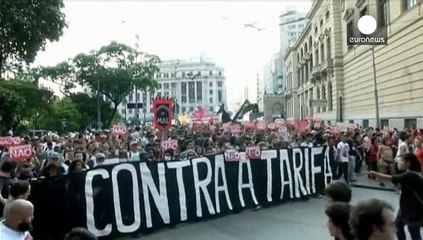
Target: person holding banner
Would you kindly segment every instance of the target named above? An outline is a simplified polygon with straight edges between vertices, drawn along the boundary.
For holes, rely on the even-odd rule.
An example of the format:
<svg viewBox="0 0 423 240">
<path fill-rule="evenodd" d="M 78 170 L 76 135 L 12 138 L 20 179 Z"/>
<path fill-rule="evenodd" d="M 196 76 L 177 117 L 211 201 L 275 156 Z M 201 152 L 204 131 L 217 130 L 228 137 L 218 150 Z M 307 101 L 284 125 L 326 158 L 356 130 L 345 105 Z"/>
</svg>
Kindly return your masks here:
<svg viewBox="0 0 423 240">
<path fill-rule="evenodd" d="M 10 160 L 6 160 L 1 163 L 0 170 L 0 217 L 4 216 L 3 215 L 3 210 L 8 200 L 8 199 L 10 192 L 10 181 L 15 170 L 17 165 L 15 161 Z"/>
</svg>

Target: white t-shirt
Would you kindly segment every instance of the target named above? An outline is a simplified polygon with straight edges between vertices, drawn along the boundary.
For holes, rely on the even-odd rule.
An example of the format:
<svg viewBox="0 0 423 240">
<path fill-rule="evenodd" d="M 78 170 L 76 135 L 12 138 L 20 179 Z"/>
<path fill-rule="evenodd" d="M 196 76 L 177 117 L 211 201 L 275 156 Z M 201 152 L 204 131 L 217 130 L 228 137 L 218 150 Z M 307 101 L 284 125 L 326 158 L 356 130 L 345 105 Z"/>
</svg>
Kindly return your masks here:
<svg viewBox="0 0 423 240">
<path fill-rule="evenodd" d="M 341 141 L 341 142 L 338 143 L 337 147 L 338 151 L 338 155 L 341 162 L 349 162 L 349 146 L 348 144 Z"/>
<path fill-rule="evenodd" d="M 4 224 L 2 221 L 0 224 L 0 239 L 3 240 L 31 240 L 33 239 L 29 232 L 19 232 L 12 229 L 11 229 L 5 225 Z"/>
</svg>

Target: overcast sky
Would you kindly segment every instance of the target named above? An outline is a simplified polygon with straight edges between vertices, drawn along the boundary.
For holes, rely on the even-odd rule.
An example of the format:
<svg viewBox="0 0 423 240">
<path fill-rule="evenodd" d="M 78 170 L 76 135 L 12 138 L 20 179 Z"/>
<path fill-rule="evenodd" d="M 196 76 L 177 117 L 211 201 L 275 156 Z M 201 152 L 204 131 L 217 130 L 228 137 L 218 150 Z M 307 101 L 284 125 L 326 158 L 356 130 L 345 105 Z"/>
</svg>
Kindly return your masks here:
<svg viewBox="0 0 423 240">
<path fill-rule="evenodd" d="M 65 31 L 59 42 L 48 44 L 45 52 L 40 52 L 34 65 L 53 65 L 68 58 L 72 57 L 81 52 L 87 52 L 107 44 L 114 40 L 135 46 L 135 34 L 140 36 L 139 44 L 141 50 L 157 55 L 164 60 L 172 58 L 186 59 L 198 56 L 203 53 L 225 69 L 227 81 L 228 97 L 228 103 L 231 107 L 242 100 L 245 85 L 250 88 L 249 97 L 255 102 L 256 90 L 256 76 L 263 71 L 264 65 L 279 48 L 279 32 L 278 23 L 281 12 L 291 6 L 301 11 L 307 12 L 311 4 L 309 0 L 285 1 L 260 1 L 196 2 L 191 1 L 184 2 L 174 1 L 166 2 L 158 1 L 154 2 L 144 1 L 87 1 L 65 0 L 65 14 L 69 26 Z M 245 28 L 244 25 L 252 23 L 267 30 L 259 31 L 250 28 Z"/>
</svg>

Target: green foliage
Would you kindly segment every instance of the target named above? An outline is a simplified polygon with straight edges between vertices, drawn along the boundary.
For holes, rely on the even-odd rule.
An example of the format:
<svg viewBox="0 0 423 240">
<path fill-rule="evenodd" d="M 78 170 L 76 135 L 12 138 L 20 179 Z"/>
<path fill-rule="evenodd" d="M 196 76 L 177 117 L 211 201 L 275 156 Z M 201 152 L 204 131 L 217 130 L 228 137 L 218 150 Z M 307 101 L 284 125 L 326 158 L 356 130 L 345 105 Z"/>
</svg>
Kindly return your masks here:
<svg viewBox="0 0 423 240">
<path fill-rule="evenodd" d="M 68 97 L 74 104 L 80 114 L 81 114 L 82 120 L 81 124 L 86 127 L 93 123 L 96 123 L 97 119 L 97 98 L 89 95 L 85 93 L 75 93 L 77 94 L 72 94 Z M 113 121 L 114 117 L 112 113 L 113 109 L 109 103 L 102 100 L 100 101 L 101 113 L 101 118 L 104 126 L 106 126 L 105 123 Z"/>
<path fill-rule="evenodd" d="M 1 0 L 0 7 L 0 76 L 3 71 L 7 68 L 19 67 L 24 63 L 28 64 L 34 61 L 36 55 L 39 50 L 44 48 L 47 40 L 56 42 L 63 33 L 63 30 L 66 26 L 65 17 L 61 10 L 64 8 L 63 0 Z"/>
<path fill-rule="evenodd" d="M 158 87 L 158 83 L 154 78 L 155 73 L 159 70 L 157 66 L 160 60 L 157 56 L 151 55 L 138 51 L 131 47 L 121 43 L 113 42 L 108 45 L 102 47 L 98 50 L 87 53 L 81 53 L 69 60 L 52 67 L 39 68 L 37 71 L 38 76 L 46 78 L 57 82 L 61 81 L 64 85 L 65 92 L 69 95 L 71 89 L 77 84 L 90 87 L 95 95 L 98 93 L 111 103 L 112 109 L 109 116 L 101 117 L 105 126 L 109 126 L 116 115 L 118 105 L 131 93 L 135 86 L 141 88 L 145 91 L 153 91 Z"/>
<path fill-rule="evenodd" d="M 50 113 L 43 115 L 40 121 L 40 125 L 41 129 L 46 129 L 59 132 L 66 131 L 79 131 L 86 128 L 82 123 L 82 117 L 80 113 L 77 108 L 76 104 L 72 102 L 70 98 L 64 98 L 64 99 L 54 102 Z"/>
<path fill-rule="evenodd" d="M 35 82 L 18 79 L 14 79 L 6 81 L 0 81 L 0 115 L 2 115 L 2 122 L 3 130 L 16 129 L 23 120 L 31 121 L 33 124 L 38 122 L 39 116 L 44 113 L 47 113 L 50 109 L 51 104 L 54 99 L 53 93 L 49 90 L 44 88 L 40 88 Z"/>
</svg>

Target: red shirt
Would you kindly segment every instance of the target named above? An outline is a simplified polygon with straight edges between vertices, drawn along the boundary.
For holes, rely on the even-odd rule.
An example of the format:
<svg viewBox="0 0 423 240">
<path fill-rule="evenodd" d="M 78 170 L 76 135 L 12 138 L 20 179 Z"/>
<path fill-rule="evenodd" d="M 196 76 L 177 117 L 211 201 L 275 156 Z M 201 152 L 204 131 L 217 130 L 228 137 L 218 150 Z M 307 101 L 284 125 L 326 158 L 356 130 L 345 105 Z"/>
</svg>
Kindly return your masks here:
<svg viewBox="0 0 423 240">
<path fill-rule="evenodd" d="M 376 162 L 377 161 L 378 145 L 374 144 L 371 144 L 369 151 L 369 157 L 368 161 L 372 162 Z"/>
<path fill-rule="evenodd" d="M 416 149 L 415 154 L 417 157 L 423 169 L 423 147 L 419 147 L 421 148 Z"/>
</svg>

